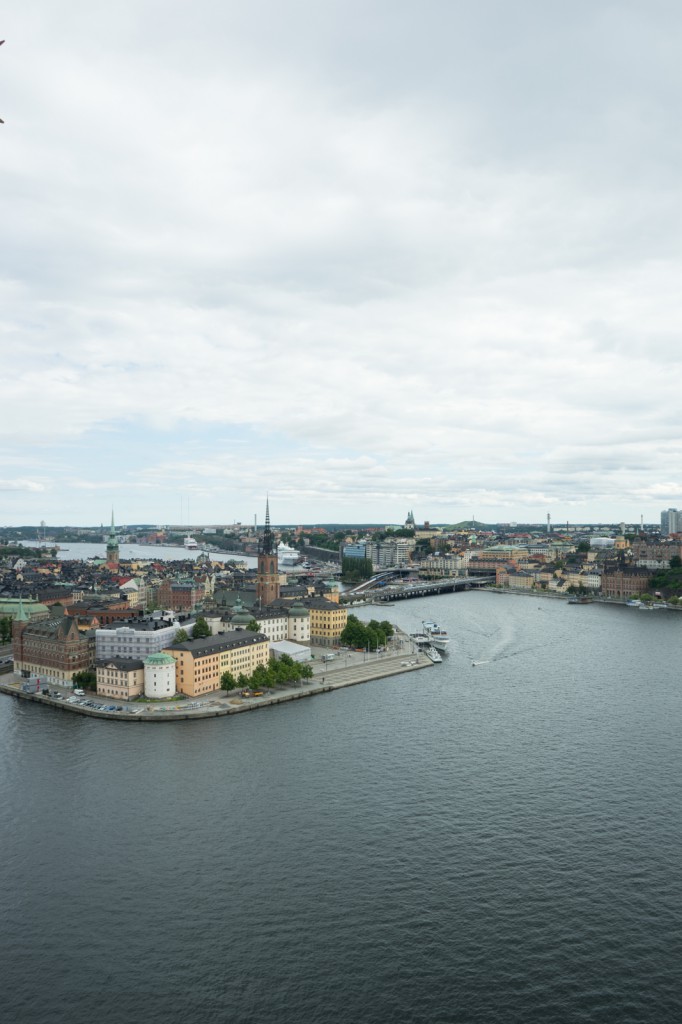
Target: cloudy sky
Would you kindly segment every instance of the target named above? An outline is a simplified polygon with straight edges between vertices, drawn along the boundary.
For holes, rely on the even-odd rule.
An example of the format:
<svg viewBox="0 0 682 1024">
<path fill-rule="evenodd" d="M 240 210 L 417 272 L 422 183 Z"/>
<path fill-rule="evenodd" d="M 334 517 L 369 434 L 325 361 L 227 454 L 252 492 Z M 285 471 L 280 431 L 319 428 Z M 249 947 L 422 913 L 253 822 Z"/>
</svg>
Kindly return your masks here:
<svg viewBox="0 0 682 1024">
<path fill-rule="evenodd" d="M 662 508 L 682 506 L 682 132 L 681 6 L 674 0 L 418 0 L 117 0 L 31 0 L 3 16 L 0 55 L 0 356 L 0 523 L 90 524 L 108 520 L 112 504 L 121 523 L 178 521 L 181 513 L 197 523 L 261 520 L 267 491 L 274 522 L 402 521 L 411 508 L 418 520 L 555 521 L 657 521 Z"/>
</svg>

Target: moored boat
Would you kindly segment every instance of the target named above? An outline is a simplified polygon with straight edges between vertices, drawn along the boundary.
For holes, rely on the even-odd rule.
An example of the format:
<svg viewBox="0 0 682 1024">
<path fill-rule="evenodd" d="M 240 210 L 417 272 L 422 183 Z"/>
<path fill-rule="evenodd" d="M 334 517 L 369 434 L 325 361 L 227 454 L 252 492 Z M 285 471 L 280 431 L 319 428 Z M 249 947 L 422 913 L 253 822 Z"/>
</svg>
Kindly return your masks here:
<svg viewBox="0 0 682 1024">
<path fill-rule="evenodd" d="M 447 631 L 433 622 L 422 622 L 423 628 L 430 641 L 432 646 L 441 653 L 447 653 L 448 646 L 450 642 Z"/>
</svg>

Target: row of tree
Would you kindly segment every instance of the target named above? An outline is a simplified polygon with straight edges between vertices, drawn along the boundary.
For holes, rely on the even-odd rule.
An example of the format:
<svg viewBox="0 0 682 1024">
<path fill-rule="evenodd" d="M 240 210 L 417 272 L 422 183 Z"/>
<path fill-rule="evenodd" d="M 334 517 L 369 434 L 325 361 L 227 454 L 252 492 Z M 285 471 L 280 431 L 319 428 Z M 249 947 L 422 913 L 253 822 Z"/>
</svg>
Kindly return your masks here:
<svg viewBox="0 0 682 1024">
<path fill-rule="evenodd" d="M 353 614 L 349 614 L 347 623 L 340 637 L 342 643 L 354 648 L 360 648 L 374 651 L 379 647 L 383 647 L 394 634 L 394 629 L 390 622 L 385 620 L 381 622 L 373 619 L 368 623 L 364 623 Z"/>
<path fill-rule="evenodd" d="M 348 557 L 344 556 L 341 561 L 342 577 L 343 581 L 348 583 L 359 582 L 363 580 L 368 579 L 373 575 L 373 569 L 371 559 L 356 557 Z"/>
<path fill-rule="evenodd" d="M 304 679 L 311 678 L 313 674 L 312 667 L 308 664 L 297 663 L 289 655 L 283 655 L 278 659 L 272 660 L 268 666 L 258 666 L 250 676 L 240 673 L 236 678 L 231 672 L 225 672 L 221 677 L 221 688 L 225 690 L 240 689 L 263 689 L 298 682 Z"/>
</svg>

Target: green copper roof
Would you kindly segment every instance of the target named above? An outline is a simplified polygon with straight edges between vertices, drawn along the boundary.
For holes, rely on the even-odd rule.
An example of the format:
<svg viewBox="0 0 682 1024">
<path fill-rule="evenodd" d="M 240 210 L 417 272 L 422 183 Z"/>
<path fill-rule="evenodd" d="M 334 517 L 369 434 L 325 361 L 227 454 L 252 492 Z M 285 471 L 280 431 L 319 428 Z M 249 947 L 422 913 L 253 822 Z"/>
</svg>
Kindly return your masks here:
<svg viewBox="0 0 682 1024">
<path fill-rule="evenodd" d="M 175 660 L 171 655 L 161 652 L 157 652 L 149 655 L 144 661 L 144 665 L 159 665 L 174 664 Z"/>
</svg>

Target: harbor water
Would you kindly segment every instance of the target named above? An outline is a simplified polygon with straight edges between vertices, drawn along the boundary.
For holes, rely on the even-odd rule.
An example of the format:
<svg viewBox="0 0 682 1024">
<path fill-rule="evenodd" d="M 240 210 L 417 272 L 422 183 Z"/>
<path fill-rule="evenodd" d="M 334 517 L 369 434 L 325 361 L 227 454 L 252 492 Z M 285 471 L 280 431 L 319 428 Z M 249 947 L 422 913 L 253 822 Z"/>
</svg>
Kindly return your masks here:
<svg viewBox="0 0 682 1024">
<path fill-rule="evenodd" d="M 254 714 L 153 727 L 94 721 L 0 695 L 0 832 L 2 843 L 0 1014 L 11 1024 L 215 1024 L 219 1022 L 379 1024 L 567 1024 L 571 1022 L 666 1024 L 682 1020 L 682 879 L 680 614 L 472 592 L 362 609 L 362 618 L 388 619 L 415 633 L 427 618 L 448 629 L 452 644 L 443 664 Z"/>
</svg>

